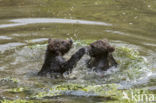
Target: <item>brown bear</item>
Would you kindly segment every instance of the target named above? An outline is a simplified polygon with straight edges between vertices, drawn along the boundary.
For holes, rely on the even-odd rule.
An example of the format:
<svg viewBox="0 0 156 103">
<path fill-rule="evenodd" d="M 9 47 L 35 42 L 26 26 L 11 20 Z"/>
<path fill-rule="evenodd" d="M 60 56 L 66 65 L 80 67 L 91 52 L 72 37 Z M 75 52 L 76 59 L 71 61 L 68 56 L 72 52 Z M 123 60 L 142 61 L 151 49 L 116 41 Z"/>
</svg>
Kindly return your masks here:
<svg viewBox="0 0 156 103">
<path fill-rule="evenodd" d="M 115 49 L 115 48 L 110 45 L 108 41 L 109 40 L 104 39 L 102 40 L 98 40 L 92 43 L 88 46 L 88 53 L 90 56 L 91 57 L 87 63 L 87 65 L 90 69 L 91 68 L 96 71 L 105 71 L 111 67 L 114 66 L 116 67 L 117 65 L 117 63 L 114 58 L 112 54 L 113 51 L 114 53 Z"/>
<path fill-rule="evenodd" d="M 80 48 L 76 53 L 72 55 L 70 59 L 66 61 L 64 57 L 63 59 L 64 54 L 65 54 L 72 48 L 72 44 L 73 44 L 72 40 L 68 40 L 56 39 L 49 39 L 48 42 L 47 48 L 45 56 L 45 60 L 43 65 L 41 69 L 38 74 L 38 75 L 43 76 L 47 75 L 48 74 L 61 74 L 61 76 L 64 72 L 69 71 L 73 71 L 71 70 L 75 67 L 77 63 L 85 53 L 85 48 Z"/>
</svg>

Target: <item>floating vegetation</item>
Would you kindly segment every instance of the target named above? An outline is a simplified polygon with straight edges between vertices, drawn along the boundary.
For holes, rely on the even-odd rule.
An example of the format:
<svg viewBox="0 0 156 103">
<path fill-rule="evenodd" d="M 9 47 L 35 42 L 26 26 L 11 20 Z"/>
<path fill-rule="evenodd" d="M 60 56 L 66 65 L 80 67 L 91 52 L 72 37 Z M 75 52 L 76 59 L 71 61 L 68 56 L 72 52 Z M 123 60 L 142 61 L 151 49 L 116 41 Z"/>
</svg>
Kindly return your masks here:
<svg viewBox="0 0 156 103">
<path fill-rule="evenodd" d="M 16 100 L 4 100 L 0 102 L 5 103 L 35 103 L 37 102 L 35 102 L 31 100 L 26 100 L 18 99 Z M 38 102 L 36 103 L 42 103 L 38 101 Z"/>
<path fill-rule="evenodd" d="M 16 93 L 25 91 L 25 89 L 21 87 L 19 88 L 17 88 L 9 89 L 8 92 Z"/>
<path fill-rule="evenodd" d="M 151 103 L 154 99 L 155 98 L 152 98 L 156 96 L 154 92 L 150 91 L 149 90 L 145 88 L 146 89 L 137 89 L 121 90 L 117 89 L 118 87 L 119 86 L 115 84 L 111 84 L 95 85 L 89 85 L 71 84 L 63 84 L 61 85 L 56 85 L 52 88 L 46 91 L 42 92 L 40 92 L 36 95 L 31 97 L 31 100 L 26 99 L 26 100 L 23 99 L 7 100 L 6 99 L 1 101 L 1 103 L 47 103 L 47 102 L 49 103 L 46 98 L 54 97 L 59 96 L 57 97 L 61 97 L 61 95 L 76 96 L 83 96 L 91 98 L 92 97 L 99 98 L 99 97 L 103 98 L 103 103 L 107 98 L 107 103 L 131 103 L 142 102 L 142 100 L 146 101 L 147 102 L 151 101 Z M 89 93 L 88 94 L 88 95 L 85 94 Z M 49 98 L 48 100 L 50 100 Z"/>
<path fill-rule="evenodd" d="M 83 46 L 81 45 L 86 46 L 94 42 L 96 40 L 78 40 L 74 41 L 74 44 L 76 45 Z"/>
<path fill-rule="evenodd" d="M 63 84 L 54 86 L 51 88 L 45 91 L 41 92 L 40 92 L 36 95 L 33 97 L 37 98 L 50 97 L 54 96 L 67 95 L 84 96 L 94 96 L 109 97 L 113 97 L 120 96 L 116 93 L 118 92 L 117 89 L 118 85 L 114 84 L 110 84 L 96 85 L 87 85 L 75 84 L 71 83 L 69 84 Z M 84 93 L 82 94 L 79 93 Z M 86 95 L 87 94 L 89 95 Z"/>
<path fill-rule="evenodd" d="M 7 77 L 6 78 L 2 78 L 0 81 L 0 86 L 4 86 L 15 87 L 18 85 L 19 82 L 20 81 L 15 78 Z"/>
<path fill-rule="evenodd" d="M 32 45 L 26 47 L 33 49 L 36 48 L 44 48 L 48 45 L 46 44 L 36 44 L 38 45 Z"/>
<path fill-rule="evenodd" d="M 147 63 L 146 57 L 145 59 L 142 55 L 141 57 L 139 53 L 137 50 L 126 47 L 117 47 L 116 49 L 116 53 L 115 51 L 114 55 L 117 59 L 116 60 L 118 61 L 119 67 L 120 72 L 116 74 L 120 76 L 122 80 L 126 79 L 127 81 L 131 80 L 135 80 L 138 79 L 144 75 L 148 73 L 150 73 L 149 66 L 148 61 Z"/>
<path fill-rule="evenodd" d="M 0 80 L 0 82 L 9 82 L 18 83 L 20 81 L 15 78 L 7 77 L 8 78 L 4 78 Z"/>
<path fill-rule="evenodd" d="M 77 96 L 92 97 L 96 97 L 109 98 L 108 103 L 113 103 L 116 101 L 116 102 L 125 103 L 134 103 L 137 101 L 133 100 L 132 95 L 139 96 L 141 96 L 143 94 L 149 95 L 153 95 L 155 96 L 154 92 L 150 91 L 147 89 L 137 89 L 121 90 L 118 89 L 119 85 L 115 84 L 111 84 L 95 85 L 83 85 L 79 84 L 65 83 L 66 84 L 56 85 L 49 89 L 45 90 L 42 92 L 40 92 L 34 96 L 32 97 L 38 99 L 42 99 L 50 97 L 54 97 L 64 95 L 73 96 Z M 114 102 L 111 102 L 112 99 Z M 110 102 L 109 101 L 110 99 Z"/>
</svg>

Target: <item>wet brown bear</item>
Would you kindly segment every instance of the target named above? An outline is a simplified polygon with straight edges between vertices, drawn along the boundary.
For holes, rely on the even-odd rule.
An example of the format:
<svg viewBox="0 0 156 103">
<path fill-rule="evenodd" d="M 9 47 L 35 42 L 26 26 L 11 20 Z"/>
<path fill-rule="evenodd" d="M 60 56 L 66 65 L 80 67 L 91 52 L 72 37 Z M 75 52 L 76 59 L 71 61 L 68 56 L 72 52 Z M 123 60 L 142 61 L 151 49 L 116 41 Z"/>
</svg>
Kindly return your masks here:
<svg viewBox="0 0 156 103">
<path fill-rule="evenodd" d="M 105 71 L 111 67 L 113 66 L 117 66 L 117 63 L 114 58 L 112 54 L 113 51 L 114 53 L 115 49 L 115 48 L 111 46 L 110 45 L 108 41 L 109 40 L 104 39 L 103 40 L 99 40 L 90 44 L 90 46 L 88 48 L 88 52 L 91 58 L 90 59 L 87 64 L 89 68 L 93 68 L 93 70 L 98 71 Z"/>
<path fill-rule="evenodd" d="M 69 40 L 55 39 L 49 39 L 47 48 L 45 56 L 45 60 L 43 65 L 39 73 L 38 74 L 38 75 L 43 76 L 49 74 L 47 73 L 52 74 L 57 74 L 57 73 L 62 75 L 63 73 L 67 71 L 71 71 L 76 65 L 77 63 L 85 53 L 85 48 L 83 48 L 79 49 L 76 53 L 72 55 L 70 59 L 66 61 L 63 57 L 63 55 L 69 51 L 72 47 L 73 42 L 71 41 L 73 40 Z"/>
</svg>

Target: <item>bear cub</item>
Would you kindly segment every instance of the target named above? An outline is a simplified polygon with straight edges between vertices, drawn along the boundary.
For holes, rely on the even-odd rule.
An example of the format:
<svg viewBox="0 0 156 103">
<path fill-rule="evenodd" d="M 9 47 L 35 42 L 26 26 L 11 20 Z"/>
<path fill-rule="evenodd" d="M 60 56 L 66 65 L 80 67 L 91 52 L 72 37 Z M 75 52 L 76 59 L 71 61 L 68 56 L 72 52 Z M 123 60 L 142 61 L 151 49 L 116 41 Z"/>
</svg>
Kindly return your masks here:
<svg viewBox="0 0 156 103">
<path fill-rule="evenodd" d="M 92 43 L 88 46 L 88 53 L 90 57 L 91 57 L 87 63 L 88 68 L 92 68 L 93 70 L 98 72 L 105 71 L 111 67 L 113 66 L 117 67 L 117 63 L 114 58 L 112 54 L 113 51 L 114 53 L 115 49 L 115 48 L 110 45 L 108 41 L 109 40 L 104 39 L 102 40 L 98 40 Z"/>
<path fill-rule="evenodd" d="M 48 74 L 52 75 L 53 74 L 59 74 L 63 75 L 64 72 L 69 71 L 71 72 L 74 67 L 75 67 L 77 63 L 85 53 L 85 48 L 81 48 L 74 54 L 73 54 L 69 60 L 64 60 L 66 59 L 62 57 L 72 48 L 72 44 L 73 44 L 72 40 L 53 39 L 49 39 L 48 42 L 47 49 L 46 51 L 44 63 L 41 69 L 38 73 L 38 75 L 43 76 L 47 75 Z"/>
</svg>

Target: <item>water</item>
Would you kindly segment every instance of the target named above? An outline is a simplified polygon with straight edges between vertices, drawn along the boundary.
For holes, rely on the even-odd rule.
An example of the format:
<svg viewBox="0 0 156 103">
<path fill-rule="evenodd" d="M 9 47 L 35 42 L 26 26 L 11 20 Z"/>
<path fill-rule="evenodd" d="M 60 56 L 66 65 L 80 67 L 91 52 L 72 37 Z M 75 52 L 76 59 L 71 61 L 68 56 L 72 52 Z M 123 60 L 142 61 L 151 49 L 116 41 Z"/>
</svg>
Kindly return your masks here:
<svg viewBox="0 0 156 103">
<path fill-rule="evenodd" d="M 154 0 L 147 1 L 143 0 L 116 0 L 112 1 L 104 0 L 77 0 L 79 1 L 70 0 L 66 1 L 62 0 L 34 0 L 13 0 L 15 1 L 7 0 L 0 0 L 0 79 L 3 81 L 0 85 L 0 98 L 17 99 L 17 98 L 24 99 L 29 97 L 29 95 L 34 95 L 45 90 L 42 88 L 48 89 L 58 84 L 71 83 L 89 84 L 92 83 L 97 85 L 101 85 L 107 83 L 115 83 L 120 85 L 119 89 L 140 88 L 148 88 L 155 91 L 156 80 L 155 82 L 156 66 L 156 34 L 155 36 L 156 28 L 156 11 L 156 1 Z M 118 50 L 113 54 L 117 60 L 121 65 L 117 68 L 112 68 L 108 71 L 101 74 L 95 73 L 85 68 L 84 61 L 89 58 L 86 54 L 74 69 L 73 74 L 65 75 L 66 79 L 61 79 L 55 80 L 45 77 L 38 77 L 37 73 L 40 69 L 43 63 L 46 46 L 48 38 L 71 38 L 75 40 L 73 49 L 66 56 L 68 59 L 79 47 L 83 47 L 77 42 L 86 41 L 92 41 L 104 38 L 108 38 L 111 44 L 117 48 L 123 47 L 132 48 L 140 53 L 139 58 L 142 58 L 143 62 L 127 59 L 121 56 L 122 52 L 118 51 Z M 100 98 L 91 93 L 87 93 L 82 91 L 67 91 L 66 95 L 54 98 L 50 97 L 52 102 L 59 101 L 72 102 L 76 100 L 79 103 L 84 103 L 90 99 L 89 103 L 102 102 L 110 99 L 107 98 Z M 8 89 L 17 88 L 27 88 L 28 91 L 13 93 L 8 92 Z M 18 83 L 15 83 L 11 78 L 17 79 Z M 130 64 L 126 66 L 125 64 L 130 62 Z M 68 96 L 68 94 L 73 95 L 75 96 Z M 136 67 L 140 67 L 140 69 L 136 69 Z M 46 100 L 46 98 L 42 98 L 42 100 Z"/>
<path fill-rule="evenodd" d="M 109 24 L 102 22 L 88 21 L 82 20 L 78 20 L 66 19 L 62 19 L 50 18 L 52 19 L 48 18 L 30 18 L 26 19 L 21 19 L 9 20 L 15 24 L 8 24 L 0 25 L 0 29 L 1 28 L 13 27 L 18 26 L 31 24 L 42 23 L 62 23 L 77 24 L 81 24 L 96 25 L 111 26 L 111 24 Z"/>
</svg>

